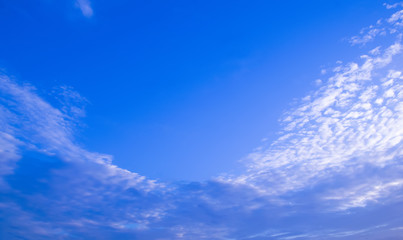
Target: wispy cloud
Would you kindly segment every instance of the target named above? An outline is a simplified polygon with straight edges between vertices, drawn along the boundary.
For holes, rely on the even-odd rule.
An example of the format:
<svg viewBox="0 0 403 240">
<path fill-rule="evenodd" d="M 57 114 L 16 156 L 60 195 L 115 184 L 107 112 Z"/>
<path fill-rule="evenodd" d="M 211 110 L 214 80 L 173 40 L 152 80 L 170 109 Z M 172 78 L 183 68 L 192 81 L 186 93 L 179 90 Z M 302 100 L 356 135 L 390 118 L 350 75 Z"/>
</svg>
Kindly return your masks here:
<svg viewBox="0 0 403 240">
<path fill-rule="evenodd" d="M 403 25 L 403 10 L 399 10 L 386 19 L 380 19 L 374 24 L 364 28 L 361 30 L 359 35 L 353 36 L 350 40 L 351 45 L 364 45 L 372 41 L 379 36 L 384 36 L 392 34 L 396 34 L 401 33 L 400 29 Z M 384 4 L 387 9 L 392 9 L 403 6 L 403 2 L 399 3 L 391 4 Z"/>
<path fill-rule="evenodd" d="M 367 181 L 360 185 L 354 185 L 350 188 L 343 188 L 332 190 L 332 193 L 326 196 L 324 200 L 334 200 L 342 203 L 334 205 L 337 206 L 337 210 L 341 210 L 341 211 L 356 207 L 364 207 L 370 202 L 377 202 L 378 200 L 388 198 L 392 193 L 396 198 L 396 193 L 403 185 L 403 179 L 394 179 L 390 181 Z M 383 202 L 389 201 L 394 199 L 387 199 Z"/>
<path fill-rule="evenodd" d="M 93 16 L 93 9 L 92 9 L 90 0 L 76 0 L 76 5 L 81 11 L 84 16 L 89 18 Z"/>
<path fill-rule="evenodd" d="M 384 3 L 384 5 L 387 9 L 391 9 L 399 7 L 403 7 L 403 2 L 400 2 L 392 4 Z"/>
</svg>

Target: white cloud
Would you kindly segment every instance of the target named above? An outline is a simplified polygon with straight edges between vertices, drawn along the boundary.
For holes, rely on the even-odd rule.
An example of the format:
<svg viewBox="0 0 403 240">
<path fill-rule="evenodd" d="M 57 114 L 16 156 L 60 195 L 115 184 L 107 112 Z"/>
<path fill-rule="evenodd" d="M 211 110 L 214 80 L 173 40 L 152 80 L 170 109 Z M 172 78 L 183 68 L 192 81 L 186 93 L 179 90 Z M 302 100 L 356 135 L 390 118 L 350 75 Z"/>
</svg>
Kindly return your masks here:
<svg viewBox="0 0 403 240">
<path fill-rule="evenodd" d="M 374 41 L 375 38 L 379 36 L 384 36 L 389 34 L 393 34 L 400 33 L 400 29 L 403 25 L 403 10 L 399 10 L 393 14 L 385 21 L 381 19 L 378 20 L 375 25 L 371 25 L 362 29 L 359 35 L 353 36 L 350 40 L 351 45 L 364 45 L 369 42 Z M 392 5 L 388 4 L 384 4 L 387 9 L 392 9 L 398 7 L 402 7 L 403 3 L 396 3 Z M 377 54 L 377 47 L 372 51 L 369 52 L 372 54 Z"/>
<path fill-rule="evenodd" d="M 386 32 L 385 28 L 378 28 L 374 26 L 371 25 L 370 27 L 362 29 L 359 36 L 355 36 L 350 39 L 351 44 L 354 45 L 361 44 L 365 44 L 369 42 L 374 40 L 378 35 L 385 35 L 386 33 Z"/>
<path fill-rule="evenodd" d="M 95 174 L 99 175 L 100 180 L 108 178 L 108 181 L 124 181 L 127 186 L 134 186 L 141 182 L 143 187 L 146 181 L 150 187 L 154 185 L 153 181 L 147 180 L 144 177 L 120 168 L 112 164 L 111 156 L 97 153 L 89 152 L 74 143 L 74 136 L 76 116 L 76 112 L 67 111 L 63 112 L 55 108 L 45 101 L 34 92 L 34 88 L 27 86 L 20 86 L 5 76 L 0 76 L 0 92 L 9 100 L 3 100 L 3 104 L 7 105 L 2 109 L 8 109 L 9 114 L 5 119 L 2 124 L 5 131 L 2 136 L 7 137 L 8 142 L 13 142 L 8 139 L 19 137 L 27 148 L 47 154 L 60 156 L 65 162 L 82 162 L 89 161 L 101 165 L 100 169 Z M 70 90 L 69 95 L 79 97 Z M 79 116 L 83 114 L 81 108 Z M 12 148 L 9 147 L 8 155 Z M 70 108 L 65 105 L 62 108 Z M 15 129 L 10 134 L 11 129 Z"/>
<path fill-rule="evenodd" d="M 324 82 L 320 79 L 316 79 L 315 82 L 315 84 L 319 86 L 320 85 Z"/>
<path fill-rule="evenodd" d="M 368 164 L 381 170 L 386 166 L 397 163 L 403 155 L 403 105 L 403 87 L 400 72 L 388 67 L 394 57 L 400 56 L 402 47 L 398 36 L 396 42 L 382 51 L 378 47 L 376 56 L 367 55 L 361 64 L 353 63 L 340 66 L 340 70 L 328 79 L 327 84 L 308 97 L 303 98 L 310 101 L 302 101 L 300 106 L 288 113 L 283 119 L 285 125 L 278 140 L 267 146 L 262 146 L 249 155 L 248 170 L 244 175 L 227 179 L 230 183 L 248 185 L 267 196 L 278 196 L 314 187 L 340 174 L 353 175 L 363 166 Z M 365 206 L 370 201 L 364 200 L 356 200 L 356 204 L 338 203 L 345 207 L 339 207 L 344 210 L 348 207 Z M 354 199 L 366 199 L 370 197 L 375 199 L 381 195 L 368 191 Z M 368 188 L 370 183 L 365 183 Z"/>
<path fill-rule="evenodd" d="M 400 3 L 390 4 L 384 3 L 384 6 L 388 9 L 392 9 L 398 7 L 402 7 L 403 5 L 403 3 L 402 2 L 398 2 Z"/>
<path fill-rule="evenodd" d="M 370 180 L 365 183 L 358 185 L 354 185 L 350 188 L 344 188 L 332 190 L 332 193 L 327 194 L 324 198 L 326 200 L 331 200 L 332 203 L 338 202 L 341 204 L 333 204 L 338 208 L 333 208 L 333 210 L 343 211 L 352 208 L 361 207 L 365 207 L 368 203 L 373 202 L 377 202 L 381 199 L 387 198 L 390 194 L 398 192 L 402 188 L 403 184 L 403 179 L 394 179 L 389 181 L 374 180 Z"/>
<path fill-rule="evenodd" d="M 76 6 L 80 9 L 83 15 L 88 18 L 93 16 L 93 9 L 92 9 L 90 0 L 77 0 L 76 2 Z"/>
</svg>

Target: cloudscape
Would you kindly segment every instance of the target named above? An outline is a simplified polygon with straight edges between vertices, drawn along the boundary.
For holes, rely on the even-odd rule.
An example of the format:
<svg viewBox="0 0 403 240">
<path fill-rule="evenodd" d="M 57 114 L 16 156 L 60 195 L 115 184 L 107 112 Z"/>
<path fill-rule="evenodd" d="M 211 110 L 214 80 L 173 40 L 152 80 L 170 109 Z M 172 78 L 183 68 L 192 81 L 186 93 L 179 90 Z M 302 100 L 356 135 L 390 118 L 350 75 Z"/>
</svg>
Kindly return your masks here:
<svg viewBox="0 0 403 240">
<path fill-rule="evenodd" d="M 224 239 L 403 239 L 403 31 L 403 3 L 396 2 L 330 1 L 326 4 L 318 1 L 279 3 L 274 1 L 190 2 L 95 1 L 85 0 L 55 2 L 38 0 L 30 1 L 0 2 L 2 33 L 0 57 L 0 239 L 24 239 Z"/>
</svg>

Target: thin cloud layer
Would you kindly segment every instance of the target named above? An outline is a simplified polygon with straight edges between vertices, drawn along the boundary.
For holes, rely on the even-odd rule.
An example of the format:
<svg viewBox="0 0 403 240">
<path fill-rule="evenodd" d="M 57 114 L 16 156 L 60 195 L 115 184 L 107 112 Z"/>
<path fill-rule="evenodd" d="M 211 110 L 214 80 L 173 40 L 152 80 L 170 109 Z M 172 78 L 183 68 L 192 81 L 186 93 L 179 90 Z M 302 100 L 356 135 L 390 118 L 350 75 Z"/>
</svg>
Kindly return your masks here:
<svg viewBox="0 0 403 240">
<path fill-rule="evenodd" d="M 283 128 L 277 140 L 261 147 L 249 155 L 245 163 L 245 173 L 239 176 L 220 177 L 202 182 L 161 183 L 113 165 L 111 156 L 86 150 L 76 142 L 75 136 L 81 117 L 85 116 L 85 99 L 66 86 L 57 91 L 56 103 L 46 100 L 38 94 L 33 86 L 19 83 L 5 75 L 0 76 L 0 213 L 2 217 L 0 238 L 6 239 L 255 239 L 374 239 L 395 238 L 403 234 L 403 218 L 397 209 L 402 209 L 403 167 L 401 163 L 403 152 L 403 76 L 401 35 L 402 11 L 397 11 L 388 19 L 368 28 L 352 40 L 352 44 L 364 44 L 382 35 L 388 36 L 389 41 L 361 56 L 360 62 L 339 65 L 317 91 L 302 99 L 297 107 L 288 111 L 281 121 Z M 76 1 L 85 16 L 92 16 L 92 10 L 88 1 Z M 401 5 L 387 5 L 391 10 Z"/>
</svg>

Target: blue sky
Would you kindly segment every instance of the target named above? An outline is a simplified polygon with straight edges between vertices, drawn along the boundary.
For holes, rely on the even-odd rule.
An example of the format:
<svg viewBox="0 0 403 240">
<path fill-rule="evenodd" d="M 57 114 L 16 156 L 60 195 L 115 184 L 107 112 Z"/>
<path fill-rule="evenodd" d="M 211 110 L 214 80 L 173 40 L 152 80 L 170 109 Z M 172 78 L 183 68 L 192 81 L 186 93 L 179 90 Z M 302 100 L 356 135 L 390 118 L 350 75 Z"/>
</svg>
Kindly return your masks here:
<svg viewBox="0 0 403 240">
<path fill-rule="evenodd" d="M 278 129 L 277 119 L 295 98 L 299 98 L 315 88 L 315 80 L 322 77 L 319 71 L 330 66 L 341 57 L 354 59 L 353 51 L 343 39 L 355 34 L 364 26 L 371 24 L 374 19 L 388 14 L 377 1 L 326 1 L 313 1 L 309 3 L 273 1 L 255 1 L 251 3 L 245 1 L 195 2 L 181 1 L 165 2 L 119 1 L 115 3 L 99 1 L 87 3 L 94 9 L 92 16 L 83 16 L 75 4 L 68 1 L 3 1 L 1 20 L 5 37 L 1 39 L 0 62 L 6 71 L 20 80 L 30 82 L 43 91 L 49 92 L 60 86 L 70 86 L 88 100 L 87 113 L 79 140 L 91 150 L 113 154 L 118 165 L 150 177 L 165 180 L 201 180 L 239 168 L 236 162 L 260 144 L 260 139 L 273 137 Z M 293 65 L 293 71 L 285 70 L 288 65 Z"/>
<path fill-rule="evenodd" d="M 403 235 L 402 203 L 403 105 L 401 30 L 403 23 L 403 4 L 397 2 L 367 1 L 191 1 L 78 1 L 19 0 L 0 2 L 0 21 L 3 36 L 0 40 L 0 214 L 0 237 L 6 239 L 397 239 Z"/>
</svg>

